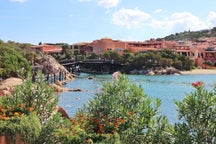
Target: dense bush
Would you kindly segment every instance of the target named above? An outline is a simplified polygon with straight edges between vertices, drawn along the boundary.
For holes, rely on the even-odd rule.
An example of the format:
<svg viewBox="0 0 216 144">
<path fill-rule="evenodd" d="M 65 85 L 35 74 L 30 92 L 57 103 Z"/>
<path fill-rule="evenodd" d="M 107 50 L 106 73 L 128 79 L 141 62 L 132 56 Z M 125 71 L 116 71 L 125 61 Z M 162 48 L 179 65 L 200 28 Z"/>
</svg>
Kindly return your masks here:
<svg viewBox="0 0 216 144">
<path fill-rule="evenodd" d="M 183 143 L 187 144 L 198 143 L 208 143 L 213 144 L 216 140 L 216 122 L 215 124 L 216 114 L 216 89 L 209 91 L 204 88 L 203 83 L 199 82 L 191 84 L 196 88 L 196 91 L 186 95 L 186 98 L 179 102 L 175 102 L 178 108 L 180 122 L 175 124 L 172 126 L 168 123 L 166 118 L 158 113 L 158 109 L 160 105 L 160 101 L 156 99 L 155 101 L 147 97 L 143 92 L 142 88 L 133 84 L 128 83 L 128 79 L 124 76 L 118 73 L 114 74 L 115 81 L 104 83 L 100 93 L 96 94 L 93 100 L 89 101 L 88 105 L 84 106 L 71 121 L 69 128 L 65 129 L 61 132 L 62 139 L 67 140 L 67 143 L 72 143 L 79 140 L 79 143 L 120 143 L 128 144 L 135 143 L 143 144 L 150 143 L 177 143 L 175 144 Z M 71 132 L 76 135 L 72 135 Z"/>
<path fill-rule="evenodd" d="M 24 78 L 26 77 L 28 72 L 31 70 L 29 62 L 17 51 L 14 49 L 3 43 L 0 43 L 0 77 L 4 78 L 13 77 L 20 77 Z"/>
<path fill-rule="evenodd" d="M 212 144 L 216 143 L 216 91 L 216 87 L 213 91 L 209 91 L 205 89 L 203 83 L 201 82 L 198 82 L 191 84 L 195 87 L 196 91 L 186 95 L 185 99 L 182 100 L 184 101 L 176 102 L 176 104 L 178 108 L 179 119 L 181 120 L 181 123 L 177 123 L 175 126 L 175 131 L 176 143 L 207 143 Z"/>
<path fill-rule="evenodd" d="M 168 143 L 171 141 L 170 133 L 169 132 L 170 126 L 167 121 L 166 117 L 159 114 L 158 109 L 161 103 L 159 99 L 152 100 L 143 93 L 143 89 L 139 86 L 134 85 L 129 83 L 127 78 L 119 73 L 115 73 L 115 81 L 104 83 L 101 92 L 96 94 L 95 98 L 89 102 L 89 104 L 79 111 L 78 116 L 82 116 L 86 119 L 88 127 L 87 132 L 92 133 L 97 135 L 97 137 L 92 137 L 92 141 L 98 143 L 105 141 L 109 143 L 116 143 L 109 137 L 115 136 L 115 141 L 121 143 L 151 143 L 157 143 L 161 142 Z"/>
<path fill-rule="evenodd" d="M 164 50 L 160 52 L 158 52 L 151 51 L 144 53 L 138 53 L 133 56 L 130 65 L 131 63 L 131 68 L 136 69 L 141 69 L 161 67 L 168 67 L 172 66 L 180 70 L 189 70 L 193 69 L 194 65 L 193 61 L 188 58 L 188 57 L 176 54 L 171 51 L 167 49 Z"/>
<path fill-rule="evenodd" d="M 35 83 L 28 81 L 14 90 L 11 96 L 0 97 L 0 134 L 16 140 L 18 134 L 25 143 L 29 143 L 33 144 L 40 143 L 79 144 L 85 143 L 94 144 L 107 144 L 111 143 L 120 144 L 145 144 L 149 143 L 168 144 L 174 143 L 175 144 L 183 143 L 187 144 L 202 143 L 207 143 L 212 144 L 216 143 L 216 125 L 215 121 L 216 117 L 216 87 L 212 90 L 206 90 L 202 82 L 193 83 L 195 91 L 190 93 L 181 101 L 175 102 L 179 116 L 179 122 L 172 125 L 168 123 L 167 118 L 159 113 L 159 108 L 162 102 L 157 98 L 153 100 L 146 95 L 141 87 L 130 83 L 125 75 L 123 75 L 117 72 L 113 74 L 114 80 L 102 84 L 102 88 L 100 92 L 96 93 L 94 98 L 89 101 L 88 105 L 84 105 L 76 114 L 74 118 L 68 119 L 63 118 L 58 114 L 53 113 L 57 104 L 57 97 L 53 96 L 52 89 L 42 81 L 42 77 Z"/>
<path fill-rule="evenodd" d="M 23 140 L 27 143 L 34 143 L 38 138 L 41 134 L 41 127 L 45 126 L 48 122 L 51 116 L 56 108 L 57 104 L 57 97 L 53 94 L 53 90 L 42 79 L 41 75 L 37 82 L 33 83 L 29 79 L 22 85 L 17 86 L 12 92 L 12 94 L 0 98 L 0 135 L 11 136 L 14 140 L 16 137 L 16 135 L 20 135 Z"/>
<path fill-rule="evenodd" d="M 172 34 L 168 36 L 165 37 L 166 40 L 173 40 L 177 41 L 182 40 L 191 40 L 195 41 L 201 39 L 199 38 L 208 37 L 215 37 L 216 35 L 216 27 L 211 28 L 213 29 L 209 29 L 197 31 L 185 31 L 180 33 Z"/>
</svg>

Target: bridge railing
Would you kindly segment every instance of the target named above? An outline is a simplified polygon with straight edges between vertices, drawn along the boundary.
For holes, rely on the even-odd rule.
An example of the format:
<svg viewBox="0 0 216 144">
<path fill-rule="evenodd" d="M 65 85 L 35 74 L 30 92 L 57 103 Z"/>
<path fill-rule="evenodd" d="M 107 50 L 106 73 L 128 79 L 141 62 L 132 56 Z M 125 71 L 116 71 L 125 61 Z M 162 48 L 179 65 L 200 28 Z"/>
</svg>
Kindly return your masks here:
<svg viewBox="0 0 216 144">
<path fill-rule="evenodd" d="M 71 59 L 65 59 L 67 60 L 63 60 L 57 61 L 61 64 L 70 63 L 77 62 L 75 60 Z"/>
<path fill-rule="evenodd" d="M 86 59 L 82 61 L 77 61 L 70 59 L 72 60 L 63 60 L 59 61 L 59 63 L 64 65 L 65 64 L 75 64 L 79 63 L 77 64 L 82 63 L 106 63 L 117 64 L 121 64 L 122 62 L 123 61 L 113 60 L 99 59 Z"/>
<path fill-rule="evenodd" d="M 66 79 L 66 72 L 62 71 L 58 71 L 60 72 L 45 74 L 43 74 L 43 80 L 49 84 L 56 83 L 54 82 L 61 81 L 65 81 Z M 37 72 L 34 72 L 32 75 L 32 82 L 35 82 L 39 80 L 39 78 L 37 74 Z"/>
</svg>

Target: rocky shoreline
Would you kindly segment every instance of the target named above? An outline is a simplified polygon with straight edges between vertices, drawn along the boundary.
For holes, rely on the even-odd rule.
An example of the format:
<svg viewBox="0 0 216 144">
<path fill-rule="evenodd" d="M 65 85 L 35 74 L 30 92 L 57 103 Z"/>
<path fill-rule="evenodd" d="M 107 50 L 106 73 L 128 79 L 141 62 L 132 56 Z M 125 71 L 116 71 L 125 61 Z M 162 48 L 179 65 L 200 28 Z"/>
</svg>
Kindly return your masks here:
<svg viewBox="0 0 216 144">
<path fill-rule="evenodd" d="M 144 75 L 177 75 L 182 73 L 177 69 L 172 67 L 168 67 L 166 68 L 155 68 L 143 70 L 136 70 L 136 69 L 129 72 L 129 74 L 133 74 Z"/>
<path fill-rule="evenodd" d="M 77 92 L 83 91 L 84 90 L 76 89 L 69 89 L 64 87 L 63 85 L 69 81 L 73 80 L 77 76 L 72 74 L 67 70 L 67 69 L 56 61 L 52 56 L 46 55 L 42 55 L 38 57 L 37 57 L 33 67 L 35 71 L 41 71 L 45 75 L 50 74 L 57 73 L 61 71 L 65 73 L 65 80 L 63 81 L 57 81 L 49 85 L 54 88 L 54 92 L 62 92 L 66 91 Z M 197 69 L 189 71 L 180 71 L 177 69 L 173 67 L 165 67 L 167 68 L 155 67 L 157 68 L 153 68 L 138 70 L 136 69 L 126 72 L 126 74 L 145 75 L 172 75 L 191 74 L 216 74 L 216 69 Z M 18 85 L 23 83 L 23 80 L 19 78 L 8 78 L 8 79 L 0 81 L 0 96 L 7 95 L 5 94 L 10 94 L 14 86 Z"/>
</svg>

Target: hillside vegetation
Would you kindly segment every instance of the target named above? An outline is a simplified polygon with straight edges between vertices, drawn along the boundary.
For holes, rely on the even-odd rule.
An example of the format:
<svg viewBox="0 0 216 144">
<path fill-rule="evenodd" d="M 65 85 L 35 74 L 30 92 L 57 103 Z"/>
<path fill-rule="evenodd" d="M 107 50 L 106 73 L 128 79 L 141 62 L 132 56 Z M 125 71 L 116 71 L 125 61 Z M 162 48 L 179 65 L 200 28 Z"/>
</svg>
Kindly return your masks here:
<svg viewBox="0 0 216 144">
<path fill-rule="evenodd" d="M 22 78 L 27 76 L 27 74 L 31 69 L 29 61 L 32 61 L 33 59 L 33 53 L 28 49 L 30 46 L 30 44 L 23 44 L 17 43 L 10 41 L 6 43 L 0 40 L 0 78 L 17 77 L 22 77 Z"/>
<path fill-rule="evenodd" d="M 187 31 L 178 33 L 169 35 L 163 38 L 166 40 L 173 40 L 177 41 L 182 40 L 190 40 L 195 41 L 201 38 L 212 37 L 216 37 L 216 27 L 215 27 L 211 29 L 202 30 L 198 31 L 189 31 L 191 30 Z M 160 40 L 159 38 L 158 40 Z"/>
</svg>

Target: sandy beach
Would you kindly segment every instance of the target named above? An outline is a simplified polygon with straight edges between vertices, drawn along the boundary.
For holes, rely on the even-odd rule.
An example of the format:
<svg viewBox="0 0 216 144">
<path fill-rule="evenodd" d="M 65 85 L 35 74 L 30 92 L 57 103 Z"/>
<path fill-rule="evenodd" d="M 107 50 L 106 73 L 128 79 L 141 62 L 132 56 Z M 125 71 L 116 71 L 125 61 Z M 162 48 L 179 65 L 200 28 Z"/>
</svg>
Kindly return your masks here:
<svg viewBox="0 0 216 144">
<path fill-rule="evenodd" d="M 216 69 L 193 69 L 195 70 L 187 71 L 181 71 L 180 70 L 181 74 L 185 75 L 196 74 L 216 74 Z"/>
</svg>

